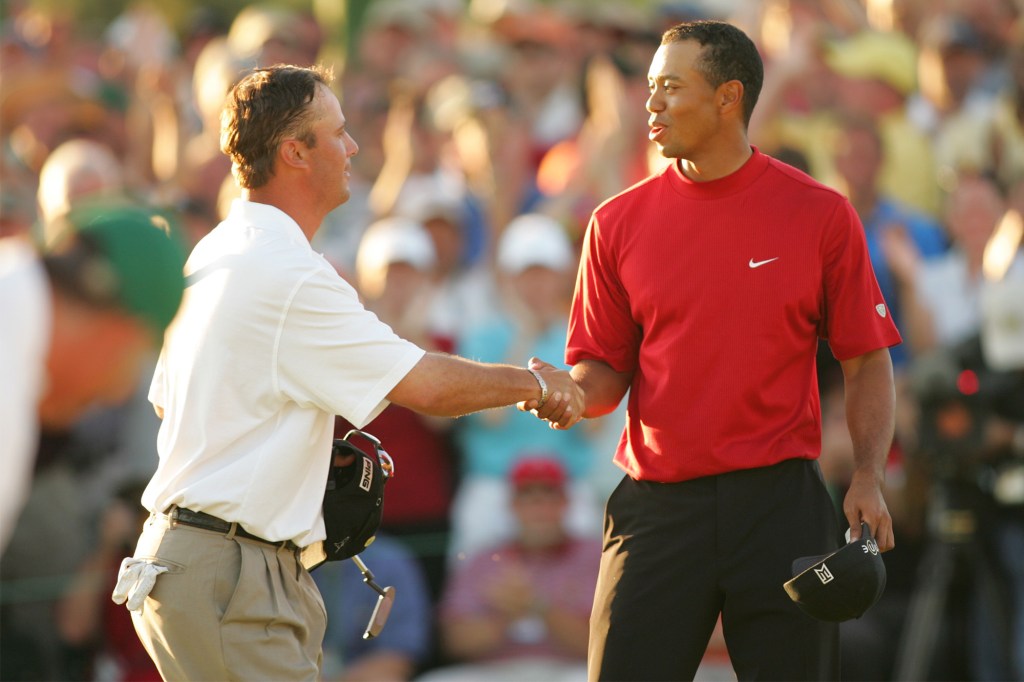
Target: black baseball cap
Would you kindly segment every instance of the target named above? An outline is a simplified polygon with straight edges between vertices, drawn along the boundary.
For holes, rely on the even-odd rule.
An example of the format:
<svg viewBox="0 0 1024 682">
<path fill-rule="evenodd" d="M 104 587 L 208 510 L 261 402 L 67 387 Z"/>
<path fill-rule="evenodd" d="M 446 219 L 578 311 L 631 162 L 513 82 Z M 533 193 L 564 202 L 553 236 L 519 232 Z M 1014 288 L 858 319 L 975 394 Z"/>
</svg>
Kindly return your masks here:
<svg viewBox="0 0 1024 682">
<path fill-rule="evenodd" d="M 804 557 L 794 560 L 792 566 L 793 578 L 783 584 L 787 594 L 805 613 L 819 620 L 837 622 L 859 617 L 877 602 L 884 590 L 886 582 L 886 569 L 876 541 L 872 536 L 868 524 L 861 523 L 861 538 L 827 555 Z"/>
<path fill-rule="evenodd" d="M 332 458 L 354 455 L 354 462 L 343 466 L 332 463 L 326 487 L 324 502 L 322 506 L 327 538 L 324 544 L 324 550 L 328 561 L 347 559 L 361 552 L 374 541 L 378 529 L 382 521 L 384 485 L 393 474 L 393 463 L 376 438 L 365 432 L 353 429 L 342 439 L 334 439 L 332 450 Z M 370 442 L 375 452 L 371 455 L 350 441 L 356 436 L 360 436 Z"/>
</svg>

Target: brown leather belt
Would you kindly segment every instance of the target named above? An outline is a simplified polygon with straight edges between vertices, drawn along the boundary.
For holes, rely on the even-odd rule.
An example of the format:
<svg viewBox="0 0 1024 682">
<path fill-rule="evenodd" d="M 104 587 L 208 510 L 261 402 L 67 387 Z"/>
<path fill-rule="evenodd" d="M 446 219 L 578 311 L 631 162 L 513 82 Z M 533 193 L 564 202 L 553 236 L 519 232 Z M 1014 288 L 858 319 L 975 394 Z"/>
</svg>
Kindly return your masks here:
<svg viewBox="0 0 1024 682">
<path fill-rule="evenodd" d="M 233 524 L 206 513 L 194 511 L 181 507 L 173 506 L 166 512 L 172 522 L 224 534 L 230 533 Z M 298 550 L 297 546 L 290 540 L 276 542 L 267 540 L 248 532 L 240 525 L 235 523 L 235 536 L 266 544 L 291 550 Z"/>
</svg>

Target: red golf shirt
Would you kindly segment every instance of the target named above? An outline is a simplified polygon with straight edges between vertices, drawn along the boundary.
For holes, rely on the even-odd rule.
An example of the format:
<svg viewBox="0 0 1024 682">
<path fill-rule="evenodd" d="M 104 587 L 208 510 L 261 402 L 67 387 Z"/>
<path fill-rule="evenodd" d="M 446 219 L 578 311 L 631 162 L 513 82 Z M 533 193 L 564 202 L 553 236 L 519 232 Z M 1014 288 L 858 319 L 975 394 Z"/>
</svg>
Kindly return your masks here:
<svg viewBox="0 0 1024 682">
<path fill-rule="evenodd" d="M 791 458 L 815 459 L 820 454 L 820 412 L 814 363 L 818 337 L 826 338 L 839 361 L 901 342 L 875 281 L 860 221 L 844 196 L 754 149 L 746 165 L 725 178 L 698 184 L 687 179 L 675 165 L 601 204 L 594 212 L 585 239 L 570 324 L 566 358 L 570 365 L 587 358 L 601 360 L 618 371 L 634 370 L 624 432 L 614 459 L 635 479 L 669 482 L 772 464 Z"/>
</svg>

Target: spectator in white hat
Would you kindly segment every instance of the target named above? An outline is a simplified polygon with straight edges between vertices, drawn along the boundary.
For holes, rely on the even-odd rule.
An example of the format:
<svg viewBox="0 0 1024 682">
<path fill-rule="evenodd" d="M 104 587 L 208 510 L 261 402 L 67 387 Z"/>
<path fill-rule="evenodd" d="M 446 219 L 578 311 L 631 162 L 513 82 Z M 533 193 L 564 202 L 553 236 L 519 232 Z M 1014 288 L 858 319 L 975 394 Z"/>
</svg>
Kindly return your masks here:
<svg viewBox="0 0 1024 682">
<path fill-rule="evenodd" d="M 588 479 L 595 458 L 591 441 L 594 429 L 576 429 L 568 432 L 547 429 L 526 412 L 494 411 L 459 420 L 455 434 L 463 455 L 462 478 L 453 506 L 451 555 L 460 560 L 487 545 L 508 537 L 514 525 L 510 514 L 503 512 L 509 494 L 507 480 L 508 470 L 521 452 L 544 451 L 556 457 L 569 474 L 569 507 L 567 522 L 571 531 L 584 536 L 599 533 L 599 506 Z M 501 302 L 490 319 L 467 330 L 457 350 L 461 355 L 483 361 L 526 361 L 531 357 L 559 357 L 563 354 L 568 318 L 568 303 L 577 262 L 575 249 L 561 225 L 551 217 L 536 213 L 520 215 L 509 223 L 497 243 L 496 266 Z"/>
</svg>

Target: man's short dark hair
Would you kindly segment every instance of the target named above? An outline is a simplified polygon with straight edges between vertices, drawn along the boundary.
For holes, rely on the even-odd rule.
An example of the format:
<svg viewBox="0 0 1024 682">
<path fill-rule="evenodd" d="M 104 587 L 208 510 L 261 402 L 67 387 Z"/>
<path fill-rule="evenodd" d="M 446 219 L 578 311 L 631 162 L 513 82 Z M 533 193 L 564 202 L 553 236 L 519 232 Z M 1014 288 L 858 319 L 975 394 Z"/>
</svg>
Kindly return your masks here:
<svg viewBox="0 0 1024 682">
<path fill-rule="evenodd" d="M 743 101 L 745 124 L 749 122 L 761 90 L 763 81 L 763 63 L 755 44 L 742 30 L 726 22 L 701 20 L 678 24 L 665 31 L 662 37 L 661 45 L 688 40 L 695 40 L 704 48 L 696 67 L 712 87 L 716 88 L 729 80 L 738 80 L 744 87 Z"/>
<path fill-rule="evenodd" d="M 284 65 L 254 69 L 233 87 L 221 115 L 220 149 L 231 158 L 236 179 L 241 187 L 254 190 L 267 183 L 273 175 L 275 156 L 280 143 L 288 137 L 294 137 L 311 147 L 316 143 L 311 128 L 313 110 L 311 106 L 320 85 L 329 85 L 334 78 L 330 71 L 318 66 L 308 68 Z"/>
</svg>

